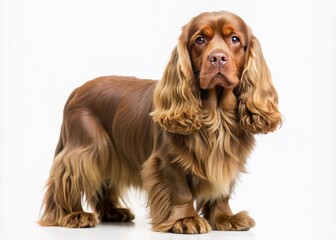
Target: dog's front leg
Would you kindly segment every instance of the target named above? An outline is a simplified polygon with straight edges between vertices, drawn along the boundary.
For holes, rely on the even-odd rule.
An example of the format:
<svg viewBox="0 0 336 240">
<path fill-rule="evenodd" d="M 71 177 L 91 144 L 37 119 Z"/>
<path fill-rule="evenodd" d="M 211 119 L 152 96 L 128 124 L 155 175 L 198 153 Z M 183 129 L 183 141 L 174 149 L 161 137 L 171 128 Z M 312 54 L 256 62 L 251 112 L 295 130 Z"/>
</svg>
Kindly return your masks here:
<svg viewBox="0 0 336 240">
<path fill-rule="evenodd" d="M 170 165 L 169 161 L 165 161 L 158 156 L 152 155 L 145 163 L 143 171 L 143 176 L 144 186 L 147 191 L 148 197 L 148 204 L 153 226 L 153 230 L 164 232 L 170 231 L 176 233 L 196 234 L 209 232 L 211 228 L 207 221 L 198 215 L 193 206 L 193 199 L 187 183 L 185 174 L 179 167 Z"/>
<path fill-rule="evenodd" d="M 245 231 L 255 226 L 254 220 L 248 215 L 246 211 L 243 211 L 236 214 L 233 214 L 229 205 L 229 196 L 224 198 L 218 199 L 214 201 L 203 203 L 200 207 L 204 217 L 209 220 L 209 222 L 214 230 L 229 231 Z"/>
</svg>

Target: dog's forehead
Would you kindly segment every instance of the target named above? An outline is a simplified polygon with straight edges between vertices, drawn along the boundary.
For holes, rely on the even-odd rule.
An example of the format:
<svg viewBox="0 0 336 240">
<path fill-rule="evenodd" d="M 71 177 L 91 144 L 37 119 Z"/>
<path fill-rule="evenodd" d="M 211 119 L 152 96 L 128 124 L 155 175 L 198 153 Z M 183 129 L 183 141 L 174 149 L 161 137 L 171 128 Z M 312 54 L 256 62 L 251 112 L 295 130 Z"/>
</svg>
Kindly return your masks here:
<svg viewBox="0 0 336 240">
<path fill-rule="evenodd" d="M 213 32 L 220 32 L 226 35 L 233 31 L 246 32 L 248 28 L 245 22 L 241 18 L 234 14 L 226 11 L 220 12 L 209 12 L 203 13 L 199 15 L 192 19 L 188 25 L 189 31 L 189 37 L 200 31 Z"/>
</svg>

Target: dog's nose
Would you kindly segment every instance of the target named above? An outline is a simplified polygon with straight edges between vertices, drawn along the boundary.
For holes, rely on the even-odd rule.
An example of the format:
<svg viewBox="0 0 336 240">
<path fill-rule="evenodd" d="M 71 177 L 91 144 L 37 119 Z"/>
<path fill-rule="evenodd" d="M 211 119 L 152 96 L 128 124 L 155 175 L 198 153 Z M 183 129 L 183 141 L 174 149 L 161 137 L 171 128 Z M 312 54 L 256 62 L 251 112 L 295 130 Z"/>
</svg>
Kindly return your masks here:
<svg viewBox="0 0 336 240">
<path fill-rule="evenodd" d="M 209 62 L 216 68 L 223 67 L 226 62 L 228 61 L 228 57 L 226 53 L 223 51 L 215 51 L 211 53 L 208 58 Z"/>
</svg>

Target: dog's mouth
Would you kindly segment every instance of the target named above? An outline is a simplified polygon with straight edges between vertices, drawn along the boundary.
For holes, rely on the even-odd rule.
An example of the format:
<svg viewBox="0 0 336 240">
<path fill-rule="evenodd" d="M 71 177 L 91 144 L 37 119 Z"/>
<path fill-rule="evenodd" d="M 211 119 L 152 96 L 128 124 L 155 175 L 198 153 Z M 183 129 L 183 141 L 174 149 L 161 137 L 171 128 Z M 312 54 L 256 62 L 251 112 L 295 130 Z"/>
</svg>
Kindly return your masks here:
<svg viewBox="0 0 336 240">
<path fill-rule="evenodd" d="M 210 79 L 211 80 L 205 81 L 208 83 L 203 85 L 206 85 L 206 89 L 219 88 L 219 87 L 226 88 L 231 88 L 235 87 L 236 84 L 225 74 L 221 71 L 219 71 L 213 75 L 212 76 Z"/>
<path fill-rule="evenodd" d="M 216 72 L 218 73 L 214 75 L 212 79 L 212 81 L 217 81 L 215 80 L 222 81 L 226 81 L 226 77 L 225 77 L 224 73 L 220 72 Z"/>
<path fill-rule="evenodd" d="M 217 69 L 216 71 L 212 71 L 204 74 L 200 71 L 195 71 L 194 73 L 197 80 L 198 86 L 203 90 L 210 90 L 216 88 L 232 89 L 236 87 L 239 82 L 239 80 L 238 76 L 235 76 L 235 74 L 231 72 L 227 72 L 222 69 Z"/>
</svg>

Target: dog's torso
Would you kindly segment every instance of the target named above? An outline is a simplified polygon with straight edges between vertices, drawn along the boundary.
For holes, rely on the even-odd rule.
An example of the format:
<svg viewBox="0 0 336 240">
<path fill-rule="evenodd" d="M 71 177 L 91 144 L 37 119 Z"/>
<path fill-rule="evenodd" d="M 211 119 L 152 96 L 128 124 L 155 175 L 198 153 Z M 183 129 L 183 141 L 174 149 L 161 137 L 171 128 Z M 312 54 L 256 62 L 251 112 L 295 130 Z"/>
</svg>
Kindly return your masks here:
<svg viewBox="0 0 336 240">
<path fill-rule="evenodd" d="M 253 146 L 250 142 L 252 135 L 235 128 L 236 122 L 235 116 L 236 112 L 235 108 L 227 109 L 226 113 L 221 111 L 220 104 L 229 106 L 236 104 L 228 102 L 229 93 L 208 93 L 208 98 L 217 98 L 219 107 L 207 106 L 208 99 L 203 100 L 203 114 L 204 126 L 191 136 L 180 135 L 167 132 L 154 122 L 150 116 L 153 106 L 153 91 L 158 81 L 152 80 L 144 80 L 131 77 L 102 77 L 88 82 L 75 90 L 69 99 L 65 107 L 64 113 L 71 115 L 74 110 L 83 109 L 99 122 L 109 136 L 109 162 L 105 165 L 104 176 L 107 180 L 125 187 L 131 186 L 142 187 L 141 170 L 143 165 L 153 152 L 162 148 L 166 148 L 167 156 L 171 163 L 175 162 L 185 171 L 191 190 L 196 198 L 200 200 L 207 198 L 216 198 L 229 194 L 239 173 L 244 170 L 245 161 L 249 152 Z M 209 129 L 206 124 L 212 121 L 217 121 L 217 129 Z M 240 148 L 231 146 L 239 144 Z"/>
</svg>

